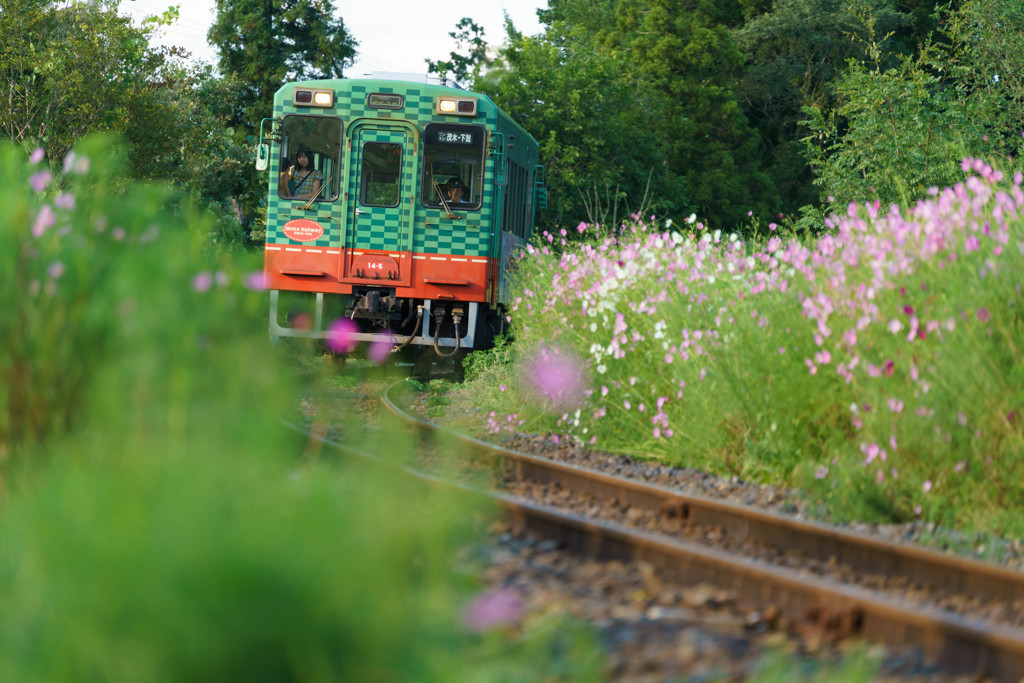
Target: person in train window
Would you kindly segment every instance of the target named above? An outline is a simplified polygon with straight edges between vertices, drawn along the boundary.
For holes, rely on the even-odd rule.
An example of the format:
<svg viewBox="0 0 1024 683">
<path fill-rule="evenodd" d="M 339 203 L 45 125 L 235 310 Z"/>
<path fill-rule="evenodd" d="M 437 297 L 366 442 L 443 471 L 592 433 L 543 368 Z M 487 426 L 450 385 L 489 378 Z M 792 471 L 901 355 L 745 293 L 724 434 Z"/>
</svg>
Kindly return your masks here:
<svg viewBox="0 0 1024 683">
<path fill-rule="evenodd" d="M 291 168 L 292 184 L 292 197 L 296 199 L 309 199 L 318 195 L 323 179 L 321 172 L 313 166 L 313 156 L 308 149 L 302 149 L 296 157 L 296 164 Z"/>
<path fill-rule="evenodd" d="M 455 204 L 464 203 L 468 201 L 465 197 L 465 187 L 459 178 L 453 178 L 445 184 L 445 195 L 446 201 L 450 204 Z"/>
</svg>

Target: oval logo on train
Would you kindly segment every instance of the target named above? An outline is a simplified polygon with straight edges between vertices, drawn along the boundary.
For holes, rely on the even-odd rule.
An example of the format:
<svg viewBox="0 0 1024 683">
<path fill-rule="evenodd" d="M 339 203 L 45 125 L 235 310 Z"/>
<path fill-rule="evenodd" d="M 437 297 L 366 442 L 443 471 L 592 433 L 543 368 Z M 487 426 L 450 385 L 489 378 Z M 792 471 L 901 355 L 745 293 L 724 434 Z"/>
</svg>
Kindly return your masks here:
<svg viewBox="0 0 1024 683">
<path fill-rule="evenodd" d="M 283 227 L 283 231 L 286 236 L 293 240 L 302 242 L 309 241 L 314 241 L 320 238 L 324 235 L 324 227 L 316 221 L 305 219 L 295 219 L 287 222 Z"/>
</svg>

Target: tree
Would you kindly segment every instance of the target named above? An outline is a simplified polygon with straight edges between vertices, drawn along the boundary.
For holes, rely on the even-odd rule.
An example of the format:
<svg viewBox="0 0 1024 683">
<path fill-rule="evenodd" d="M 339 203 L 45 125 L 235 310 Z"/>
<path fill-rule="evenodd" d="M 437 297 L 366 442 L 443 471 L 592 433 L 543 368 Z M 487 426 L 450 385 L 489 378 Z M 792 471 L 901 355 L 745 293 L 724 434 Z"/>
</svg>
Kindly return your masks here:
<svg viewBox="0 0 1024 683">
<path fill-rule="evenodd" d="M 686 178 L 687 198 L 698 214 L 714 224 L 731 229 L 745 221 L 749 211 L 761 215 L 777 212 L 775 188 L 769 176 L 762 170 L 758 155 L 759 137 L 746 118 L 737 98 L 735 87 L 740 75 L 743 57 L 729 31 L 744 21 L 740 3 L 714 0 L 626 0 L 619 3 L 614 34 L 608 34 L 605 41 L 630 63 L 630 80 L 657 93 L 661 108 L 655 133 L 660 147 L 666 149 L 668 168 Z"/>
<path fill-rule="evenodd" d="M 5 136 L 15 142 L 43 146 L 51 159 L 61 159 L 76 141 L 87 133 L 102 131 L 123 131 L 131 110 L 148 96 L 147 77 L 153 70 L 152 54 L 147 45 L 152 26 L 137 30 L 128 18 L 117 14 L 117 0 L 59 3 L 54 0 L 5 0 L 0 16 L 0 78 L 5 96 L 0 104 L 0 126 Z"/>
<path fill-rule="evenodd" d="M 456 51 L 451 52 L 448 60 L 425 60 L 428 66 L 428 73 L 435 73 L 443 80 L 447 79 L 449 75 L 457 82 L 465 82 L 478 78 L 483 70 L 494 62 L 487 57 L 487 45 L 484 39 L 484 29 L 467 16 L 461 19 L 456 26 L 456 31 L 448 33 L 456 42 Z M 464 55 L 460 51 L 466 51 Z"/>
<path fill-rule="evenodd" d="M 1020 20 L 1024 12 L 1014 3 L 1003 0 L 971 0 L 941 13 L 940 33 L 923 43 L 915 55 L 893 55 L 885 49 L 885 38 L 877 39 L 871 31 L 872 17 L 866 17 L 869 34 L 866 60 L 851 60 L 848 70 L 837 82 L 835 107 L 804 107 L 811 134 L 804 139 L 816 177 L 814 182 L 835 211 L 851 201 L 877 199 L 883 203 L 910 202 L 923 196 L 929 187 L 949 185 L 961 177 L 960 161 L 967 156 L 1013 155 L 1021 146 L 1020 133 L 1024 118 L 1021 113 L 1022 89 L 1018 70 L 1024 66 L 1024 24 Z"/>
<path fill-rule="evenodd" d="M 507 40 L 497 65 L 476 82 L 476 89 L 485 92 L 539 140 L 550 193 L 549 209 L 539 216 L 550 227 L 587 220 L 614 228 L 625 213 L 647 208 L 662 213 L 687 206 L 682 179 L 667 166 L 667 158 L 658 146 L 656 114 L 663 108 L 657 92 L 639 87 L 628 78 L 624 61 L 595 47 L 581 28 L 555 22 L 542 36 L 524 36 L 506 21 Z"/>
<path fill-rule="evenodd" d="M 847 67 L 847 60 L 865 58 L 864 43 L 850 38 L 862 33 L 863 28 L 846 0 L 779 0 L 751 16 L 732 34 L 745 58 L 737 96 L 749 121 L 760 133 L 760 155 L 779 192 L 782 210 L 786 212 L 817 201 L 818 193 L 812 184 L 812 173 L 800 141 L 808 132 L 800 123 L 805 117 L 802 107 L 828 108 L 835 105 L 837 80 Z M 911 23 L 911 16 L 894 11 L 891 0 L 873 0 L 870 10 L 877 30 L 884 35 L 905 30 Z"/>
<path fill-rule="evenodd" d="M 271 116 L 274 93 L 289 79 L 341 78 L 346 67 L 352 64 L 357 43 L 349 34 L 342 19 L 333 17 L 333 7 L 330 0 L 217 0 L 217 17 L 208 34 L 210 42 L 218 48 L 220 54 L 219 67 L 224 76 L 237 82 L 240 91 L 232 122 L 242 128 L 236 135 L 254 134 L 262 118 Z"/>
</svg>

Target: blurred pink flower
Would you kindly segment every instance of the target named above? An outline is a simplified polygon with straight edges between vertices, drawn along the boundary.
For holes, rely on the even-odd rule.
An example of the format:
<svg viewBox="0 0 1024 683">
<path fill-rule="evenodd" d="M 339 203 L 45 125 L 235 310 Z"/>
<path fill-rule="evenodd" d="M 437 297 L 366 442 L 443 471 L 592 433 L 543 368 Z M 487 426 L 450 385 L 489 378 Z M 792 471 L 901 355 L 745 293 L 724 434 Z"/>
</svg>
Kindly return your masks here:
<svg viewBox="0 0 1024 683">
<path fill-rule="evenodd" d="M 926 480 L 923 484 L 922 487 L 923 492 L 926 493 L 930 492 L 932 490 L 933 486 L 932 482 L 930 480 Z"/>
<path fill-rule="evenodd" d="M 46 204 L 41 207 L 38 213 L 31 229 L 32 234 L 37 238 L 41 237 L 45 233 L 46 229 L 55 224 L 56 217 L 50 205 Z"/>
<path fill-rule="evenodd" d="M 567 409 L 577 407 L 584 399 L 584 379 L 581 364 L 558 348 L 540 348 L 526 367 L 527 383 L 545 400 L 560 412 Z"/>
<path fill-rule="evenodd" d="M 467 607 L 464 614 L 464 623 L 470 631 L 480 632 L 508 624 L 515 624 L 523 616 L 523 606 L 521 598 L 515 591 L 505 588 L 501 588 L 483 593 L 475 598 Z"/>
<path fill-rule="evenodd" d="M 388 335 L 377 335 L 370 344 L 367 350 L 367 358 L 379 365 L 384 364 L 390 356 L 392 347 L 392 343 Z"/>
<path fill-rule="evenodd" d="M 245 285 L 249 290 L 262 291 L 269 289 L 268 279 L 263 271 L 255 271 L 248 275 L 245 280 Z"/>
<path fill-rule="evenodd" d="M 819 465 L 816 470 L 815 474 L 815 478 L 820 480 L 826 478 L 830 469 L 824 465 Z"/>
<path fill-rule="evenodd" d="M 355 322 L 348 318 L 342 317 L 334 321 L 328 328 L 326 340 L 327 347 L 332 351 L 336 353 L 342 354 L 351 352 L 356 347 L 356 341 L 353 336 L 358 332 L 358 328 Z"/>
<path fill-rule="evenodd" d="M 990 318 L 990 313 L 988 309 L 984 307 L 980 307 L 977 312 L 977 319 L 982 322 L 987 322 Z"/>
<path fill-rule="evenodd" d="M 301 330 L 308 330 L 312 329 L 313 323 L 313 318 L 308 313 L 300 312 L 288 316 L 288 323 L 291 328 Z"/>
<path fill-rule="evenodd" d="M 40 162 L 45 157 L 45 153 L 42 147 L 37 147 L 31 154 L 29 158 L 30 163 L 35 164 Z"/>
<path fill-rule="evenodd" d="M 54 279 L 59 279 L 65 272 L 65 268 L 64 264 L 60 261 L 56 261 L 49 266 L 48 271 L 49 276 Z"/>
<path fill-rule="evenodd" d="M 195 291 L 202 293 L 207 291 L 211 288 L 213 281 L 213 277 L 209 272 L 203 271 L 196 275 L 193 279 L 192 286 Z"/>
<path fill-rule="evenodd" d="M 75 208 L 75 200 L 73 195 L 65 193 L 63 193 L 56 196 L 54 200 L 54 205 L 62 209 L 69 210 Z"/>
<path fill-rule="evenodd" d="M 48 170 L 42 170 L 30 176 L 29 182 L 35 192 L 41 192 L 49 183 L 52 178 L 52 176 Z"/>
</svg>

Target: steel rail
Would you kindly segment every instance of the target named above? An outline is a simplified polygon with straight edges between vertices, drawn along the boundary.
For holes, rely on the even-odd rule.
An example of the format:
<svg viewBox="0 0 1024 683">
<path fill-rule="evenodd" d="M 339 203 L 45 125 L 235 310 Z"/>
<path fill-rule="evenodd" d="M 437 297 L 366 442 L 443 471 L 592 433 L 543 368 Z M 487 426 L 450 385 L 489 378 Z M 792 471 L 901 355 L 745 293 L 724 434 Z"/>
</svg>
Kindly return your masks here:
<svg viewBox="0 0 1024 683">
<path fill-rule="evenodd" d="M 790 618 L 803 620 L 812 612 L 841 624 L 843 629 L 889 645 L 915 644 L 933 661 L 957 673 L 982 673 L 996 680 L 1016 683 L 1024 678 L 1024 630 L 973 619 L 917 602 L 892 600 L 867 589 L 837 583 L 803 572 L 735 555 L 684 540 L 650 534 L 524 502 L 502 494 L 493 494 L 521 529 L 562 539 L 570 548 L 594 556 L 644 560 L 685 581 L 707 581 L 729 589 L 753 604 L 774 605 Z M 503 448 L 416 417 L 399 407 L 390 395 L 400 382 L 386 388 L 380 398 L 390 411 L 422 430 L 434 430 L 451 435 L 490 456 L 504 459 L 515 476 L 538 482 L 554 482 L 576 492 L 613 498 L 647 510 L 675 510 L 683 522 L 718 527 L 740 539 L 755 539 L 781 549 L 800 552 L 824 561 L 832 559 L 866 572 L 900 575 L 918 584 L 995 600 L 1010 601 L 1024 597 L 1024 574 L 996 565 L 919 547 L 896 544 L 870 536 L 719 501 L 629 479 L 625 479 Z"/>
<path fill-rule="evenodd" d="M 556 483 L 574 491 L 604 499 L 613 498 L 634 507 L 655 512 L 672 511 L 685 524 L 720 528 L 737 540 L 755 539 L 784 553 L 795 552 L 826 562 L 833 560 L 859 571 L 901 576 L 913 583 L 953 593 L 967 594 L 982 600 L 1020 601 L 1024 605 L 1024 573 L 994 564 L 918 546 L 900 544 L 864 534 L 693 494 L 687 494 L 662 486 L 615 476 L 513 450 L 506 449 L 416 417 L 401 409 L 389 395 L 401 382 L 384 389 L 382 400 L 388 409 L 409 423 L 446 433 L 491 455 L 511 462 L 511 473 L 518 478 L 541 483 Z"/>
</svg>

